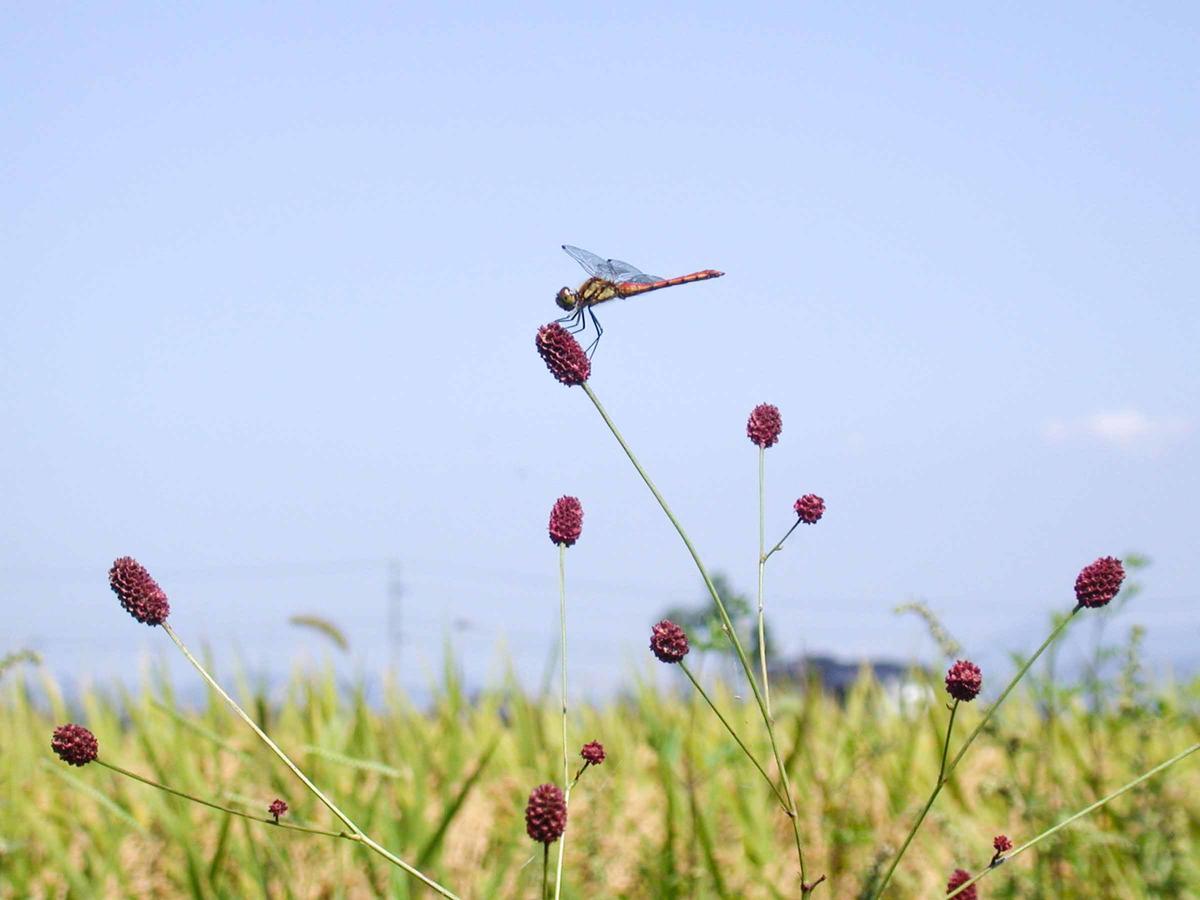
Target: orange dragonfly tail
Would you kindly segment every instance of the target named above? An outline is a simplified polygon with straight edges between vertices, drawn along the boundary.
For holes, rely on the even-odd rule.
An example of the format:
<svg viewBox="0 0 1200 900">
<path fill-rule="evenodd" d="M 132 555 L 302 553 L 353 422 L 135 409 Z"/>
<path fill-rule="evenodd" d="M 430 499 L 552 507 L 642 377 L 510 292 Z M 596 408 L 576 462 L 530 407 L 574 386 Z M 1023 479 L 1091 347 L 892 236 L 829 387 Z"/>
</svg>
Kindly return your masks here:
<svg viewBox="0 0 1200 900">
<path fill-rule="evenodd" d="M 625 297 L 669 287 L 723 276 L 725 273 L 715 270 L 707 269 L 680 276 L 649 283 L 633 282 L 621 282 L 615 286 L 619 295 Z"/>
</svg>

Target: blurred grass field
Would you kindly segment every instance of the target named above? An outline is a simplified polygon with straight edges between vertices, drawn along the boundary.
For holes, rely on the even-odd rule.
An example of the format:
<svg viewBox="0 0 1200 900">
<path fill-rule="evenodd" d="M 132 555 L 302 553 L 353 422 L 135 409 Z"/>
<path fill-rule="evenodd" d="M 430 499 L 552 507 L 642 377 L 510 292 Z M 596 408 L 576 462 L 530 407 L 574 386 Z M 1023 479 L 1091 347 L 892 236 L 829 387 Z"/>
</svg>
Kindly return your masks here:
<svg viewBox="0 0 1200 900">
<path fill-rule="evenodd" d="M 274 796 L 287 799 L 290 821 L 337 830 L 335 821 L 215 698 L 197 709 L 179 705 L 162 673 L 149 672 L 138 693 L 90 688 L 69 709 L 55 680 L 35 667 L 23 666 L 0 676 L 0 727 L 4 809 L 0 819 L 0 893 L 1 897 L 225 897 L 336 898 L 428 896 L 395 869 L 350 842 L 295 833 L 203 809 L 93 765 L 79 770 L 60 763 L 48 749 L 53 726 L 70 720 L 86 724 L 100 739 L 101 758 L 189 792 L 262 815 Z M 560 776 L 559 720 L 552 697 L 532 698 L 512 682 L 469 698 L 449 667 L 429 706 L 418 709 L 396 691 L 371 704 L 362 690 L 340 688 L 330 672 L 293 675 L 283 699 L 272 702 L 239 677 L 230 678 L 245 706 L 332 797 L 375 838 L 464 897 L 537 897 L 541 873 L 540 853 L 524 834 L 523 808 L 531 787 Z M 572 797 L 565 868 L 567 897 L 781 897 L 797 895 L 790 830 L 767 788 L 692 692 L 672 692 L 640 682 L 620 699 L 572 712 L 572 743 L 600 739 L 610 754 L 603 766 L 587 771 Z M 1151 687 L 1119 677 L 1103 692 L 1058 689 L 1036 679 L 1012 699 L 974 747 L 939 800 L 888 891 L 892 897 L 939 897 L 950 870 L 985 866 L 994 834 L 1005 832 L 1019 844 L 1200 738 L 1200 682 Z M 884 846 L 898 844 L 933 783 L 946 716 L 939 684 L 930 679 L 929 701 L 904 711 L 865 675 L 842 703 L 817 690 L 776 690 L 777 720 L 802 813 L 810 871 L 829 877 L 817 896 L 856 898 L 877 872 Z M 1200 897 L 1200 767 L 1193 757 L 992 873 L 980 886 L 986 898 Z M 756 710 L 719 689 L 714 695 L 764 763 L 771 757 Z M 979 719 L 979 703 L 959 710 L 958 741 Z"/>
</svg>

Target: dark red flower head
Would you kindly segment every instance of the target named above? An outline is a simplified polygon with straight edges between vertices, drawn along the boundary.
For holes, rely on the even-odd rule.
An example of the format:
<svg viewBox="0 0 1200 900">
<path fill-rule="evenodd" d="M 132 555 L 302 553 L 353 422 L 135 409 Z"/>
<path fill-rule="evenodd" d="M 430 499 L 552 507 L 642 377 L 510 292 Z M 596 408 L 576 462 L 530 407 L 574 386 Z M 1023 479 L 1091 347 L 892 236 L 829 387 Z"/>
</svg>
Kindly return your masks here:
<svg viewBox="0 0 1200 900">
<path fill-rule="evenodd" d="M 752 410 L 747 425 L 747 433 L 752 442 L 761 447 L 768 448 L 772 446 L 777 442 L 782 429 L 781 415 L 777 407 L 770 404 L 760 404 Z"/>
<path fill-rule="evenodd" d="M 678 663 L 689 651 L 689 643 L 685 632 L 681 627 L 669 620 L 664 619 L 652 627 L 652 635 L 650 643 L 650 647 L 658 659 L 665 663 Z"/>
<path fill-rule="evenodd" d="M 974 699 L 980 692 L 982 685 L 982 674 L 980 668 L 972 662 L 965 660 L 958 660 L 949 669 L 945 678 L 946 689 L 950 696 L 961 701 L 968 702 Z"/>
<path fill-rule="evenodd" d="M 583 745 L 581 752 L 581 756 L 589 765 L 599 765 L 604 762 L 606 755 L 603 745 L 597 741 L 593 741 Z"/>
<path fill-rule="evenodd" d="M 92 732 L 83 726 L 75 724 L 65 724 L 56 728 L 53 733 L 51 747 L 54 753 L 65 762 L 74 766 L 83 766 L 98 758 L 98 741 Z"/>
<path fill-rule="evenodd" d="M 821 519 L 825 510 L 825 504 L 822 498 L 813 494 L 807 494 L 797 500 L 794 505 L 794 509 L 801 522 L 808 524 L 814 524 Z"/>
<path fill-rule="evenodd" d="M 527 834 L 534 840 L 546 844 L 552 843 L 562 836 L 565 830 L 567 819 L 567 809 L 563 793 L 556 785 L 547 783 L 535 788 L 530 795 L 525 812 Z"/>
<path fill-rule="evenodd" d="M 121 557 L 115 561 L 109 572 L 110 586 L 117 595 L 123 608 L 139 622 L 153 626 L 165 622 L 169 613 L 169 603 L 166 595 L 144 567 L 131 557 Z"/>
<path fill-rule="evenodd" d="M 549 521 L 549 535 L 553 543 L 569 547 L 577 541 L 581 534 L 583 514 L 581 503 L 575 496 L 563 496 L 556 501 L 552 509 Z"/>
<path fill-rule="evenodd" d="M 951 893 L 957 888 L 971 880 L 970 873 L 962 869 L 956 869 L 950 877 L 947 883 L 947 894 Z M 973 885 L 956 895 L 956 900 L 977 900 L 978 896 L 976 885 Z"/>
<path fill-rule="evenodd" d="M 1081 570 L 1075 582 L 1075 592 L 1079 606 L 1091 608 L 1104 607 L 1118 594 L 1125 575 L 1121 561 L 1109 556 L 1098 559 Z"/>
<path fill-rule="evenodd" d="M 573 336 L 557 322 L 540 327 L 537 333 L 536 344 L 539 353 L 553 376 L 564 385 L 572 386 L 584 383 L 590 375 L 590 361 L 582 348 Z"/>
<path fill-rule="evenodd" d="M 1000 834 L 995 837 L 993 841 L 994 850 L 998 853 L 1003 853 L 1012 849 L 1013 845 L 1010 839 L 1005 834 Z"/>
<path fill-rule="evenodd" d="M 270 803 L 268 810 L 269 814 L 278 822 L 279 818 L 288 811 L 288 806 L 286 802 L 281 799 L 277 798 Z"/>
</svg>

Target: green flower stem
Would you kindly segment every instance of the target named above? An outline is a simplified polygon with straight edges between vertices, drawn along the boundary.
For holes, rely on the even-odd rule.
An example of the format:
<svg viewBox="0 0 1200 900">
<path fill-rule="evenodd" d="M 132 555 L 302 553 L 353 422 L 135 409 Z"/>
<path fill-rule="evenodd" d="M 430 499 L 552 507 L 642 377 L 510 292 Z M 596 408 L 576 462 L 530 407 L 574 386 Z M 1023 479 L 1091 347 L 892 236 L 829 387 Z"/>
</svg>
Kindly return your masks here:
<svg viewBox="0 0 1200 900">
<path fill-rule="evenodd" d="M 564 786 L 564 807 L 569 809 L 570 792 L 573 784 L 570 779 L 567 738 L 567 663 L 566 618 L 565 563 L 566 546 L 560 543 L 559 548 L 560 637 L 561 679 L 562 743 Z M 555 900 L 560 897 L 562 873 L 565 849 L 566 831 L 559 839 L 554 892 Z"/>
<path fill-rule="evenodd" d="M 769 720 L 761 691 L 729 615 L 699 555 L 683 527 L 671 510 L 668 504 L 636 457 L 588 384 L 584 382 L 581 386 L 653 495 L 679 535 L 697 567 L 722 619 L 723 627 L 733 646 L 764 718 Z"/>
<path fill-rule="evenodd" d="M 547 900 L 548 874 L 549 844 L 543 843 L 544 852 L 543 853 L 543 866 L 541 896 L 542 900 Z"/>
<path fill-rule="evenodd" d="M 1035 652 L 1019 669 L 1003 692 L 989 708 L 974 729 L 968 736 L 950 764 L 947 773 L 952 773 L 973 741 L 981 732 L 996 711 L 1038 658 L 1061 633 L 1082 607 L 1078 605 L 1068 615 L 1063 618 Z"/>
<path fill-rule="evenodd" d="M 653 482 L 588 384 L 584 382 L 581 386 L 676 530 L 693 560 L 717 608 L 727 635 L 730 639 L 753 693 L 766 726 L 774 757 L 779 768 L 785 796 L 789 800 L 787 814 L 792 823 L 801 873 L 802 896 L 810 895 L 812 886 L 805 887 L 807 880 L 795 803 L 788 774 L 780 753 L 771 718 L 751 667 L 726 608 L 717 591 L 708 572 L 686 532 Z"/>
<path fill-rule="evenodd" d="M 943 750 L 942 773 L 939 777 L 939 784 L 911 828 L 906 839 L 891 864 L 884 878 L 872 896 L 873 900 L 881 896 L 904 854 L 940 791 L 941 786 L 950 776 L 970 746 L 1017 684 L 1037 659 L 1061 633 L 1081 607 L 1077 605 L 1068 616 L 1064 617 L 1030 658 L 1020 667 L 996 701 L 990 706 L 974 729 L 968 736 L 951 762 L 947 765 L 945 761 L 946 754 Z"/>
<path fill-rule="evenodd" d="M 946 764 L 953 724 L 960 701 L 955 699 L 951 709 L 947 731 L 940 762 L 939 773 L 937 781 L 940 785 L 945 782 Z"/>
<path fill-rule="evenodd" d="M 767 716 L 772 716 L 766 654 L 765 635 L 764 593 L 765 547 L 765 448 L 760 445 L 758 449 L 758 487 L 759 537 L 757 583 L 758 639 L 762 685 Z"/>
<path fill-rule="evenodd" d="M 580 768 L 570 783 L 570 788 L 574 788 L 583 774 L 589 766 L 590 762 L 585 760 L 584 764 Z"/>
<path fill-rule="evenodd" d="M 956 699 L 951 707 L 950 714 L 941 756 L 939 773 L 934 786 L 926 803 L 914 822 L 874 896 L 878 897 L 889 882 L 902 857 L 915 836 L 920 826 L 946 782 L 946 763 L 951 736 L 959 701 Z"/>
<path fill-rule="evenodd" d="M 687 666 L 682 661 L 678 664 L 692 684 L 738 745 L 746 756 L 753 764 L 773 790 L 785 812 L 789 809 L 787 801 L 777 786 L 723 715 Z"/>
<path fill-rule="evenodd" d="M 164 622 L 160 625 L 188 660 L 204 679 L 226 702 L 232 709 L 297 777 L 365 846 L 419 880 L 443 897 L 459 900 L 456 895 L 384 848 L 367 835 L 319 789 L 309 779 L 281 749 L 213 678 L 182 642 L 168 622 Z"/>
<path fill-rule="evenodd" d="M 1190 755 L 1200 750 L 1200 741 L 1171 758 L 1161 763 L 1137 778 L 1060 822 L 997 860 L 947 896 L 948 899 L 958 895 L 968 887 L 974 884 L 1003 862 L 1016 856 L 1079 819 L 1089 814 Z"/>
<path fill-rule="evenodd" d="M 775 553 L 781 549 L 783 544 L 787 539 L 795 530 L 802 521 L 798 518 L 797 520 L 785 534 L 776 544 L 775 546 L 762 557 L 763 564 Z"/>
<path fill-rule="evenodd" d="M 97 757 L 96 763 L 117 773 L 146 785 L 215 810 L 247 819 L 290 830 L 353 841 L 361 841 L 360 836 L 354 833 L 325 831 L 276 820 L 270 817 L 257 816 L 201 798 L 145 777 Z"/>
</svg>

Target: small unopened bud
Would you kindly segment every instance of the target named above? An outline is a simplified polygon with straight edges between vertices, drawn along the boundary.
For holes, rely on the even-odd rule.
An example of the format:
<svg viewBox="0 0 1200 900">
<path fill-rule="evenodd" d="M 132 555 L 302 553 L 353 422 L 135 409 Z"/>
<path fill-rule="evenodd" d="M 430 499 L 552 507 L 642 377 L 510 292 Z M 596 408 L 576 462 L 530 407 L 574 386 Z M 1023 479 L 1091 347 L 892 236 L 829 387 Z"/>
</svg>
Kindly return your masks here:
<svg viewBox="0 0 1200 900">
<path fill-rule="evenodd" d="M 597 766 L 603 763 L 606 757 L 605 749 L 602 744 L 597 741 L 593 741 L 583 745 L 581 752 L 581 757 L 590 765 Z"/>
<path fill-rule="evenodd" d="M 956 889 L 972 879 L 970 873 L 962 869 L 956 869 L 952 874 L 948 880 L 946 894 L 952 893 Z M 978 896 L 976 887 L 972 885 L 956 895 L 956 900 L 977 900 Z"/>
</svg>

